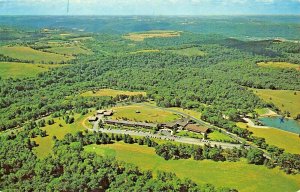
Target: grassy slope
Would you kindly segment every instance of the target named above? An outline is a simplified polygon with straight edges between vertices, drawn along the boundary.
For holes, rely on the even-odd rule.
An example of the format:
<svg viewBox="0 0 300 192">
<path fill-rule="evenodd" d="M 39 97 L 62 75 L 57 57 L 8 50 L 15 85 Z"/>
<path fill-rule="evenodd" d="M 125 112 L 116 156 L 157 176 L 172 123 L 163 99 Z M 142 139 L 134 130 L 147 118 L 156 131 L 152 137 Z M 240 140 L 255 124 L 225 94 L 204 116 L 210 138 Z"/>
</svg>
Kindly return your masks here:
<svg viewBox="0 0 300 192">
<path fill-rule="evenodd" d="M 256 64 L 261 67 L 279 68 L 288 68 L 293 69 L 300 70 L 300 65 L 290 63 L 286 62 L 261 62 Z"/>
<path fill-rule="evenodd" d="M 294 192 L 300 188 L 300 175 L 294 176 L 285 174 L 281 171 L 277 169 L 269 169 L 263 166 L 248 165 L 244 160 L 240 162 L 215 162 L 207 160 L 202 161 L 186 160 L 176 160 L 166 161 L 162 158 L 156 155 L 154 149 L 144 146 L 124 144 L 125 143 L 116 143 L 112 145 L 92 145 L 85 147 L 86 151 L 95 152 L 100 155 L 111 155 L 116 156 L 117 159 L 128 163 L 132 163 L 144 170 L 153 170 L 154 174 L 158 170 L 173 172 L 181 178 L 189 178 L 198 183 L 198 184 L 211 183 L 217 186 L 226 186 L 235 188 L 242 192 L 264 191 L 265 192 Z"/>
<path fill-rule="evenodd" d="M 53 52 L 59 54 L 73 55 L 84 54 L 88 54 L 86 55 L 92 54 L 92 52 L 88 50 L 82 49 L 81 47 L 77 46 L 62 46 L 58 47 L 54 47 L 47 49 L 48 51 Z"/>
<path fill-rule="evenodd" d="M 195 118 L 199 118 L 198 119 L 201 117 L 201 113 L 197 111 L 186 109 L 181 108 L 177 107 L 173 107 L 169 109 L 171 109 L 182 113 L 184 113 L 191 116 Z"/>
<path fill-rule="evenodd" d="M 170 112 L 159 109 L 149 107 L 145 106 L 135 105 L 131 105 L 127 106 L 115 107 L 112 109 L 116 111 L 112 118 L 115 119 L 119 119 L 126 118 L 132 121 L 138 121 L 142 122 L 144 121 L 155 122 L 170 122 L 180 118 L 179 116 Z M 136 111 L 140 111 L 140 113 L 136 113 Z"/>
<path fill-rule="evenodd" d="M 95 93 L 94 93 L 91 91 L 86 92 L 81 94 L 81 96 L 107 96 L 116 97 L 118 95 L 126 95 L 130 96 L 133 95 L 137 95 L 141 94 L 145 96 L 147 94 L 144 92 L 137 92 L 125 91 L 109 89 L 102 89 L 100 90 Z"/>
<path fill-rule="evenodd" d="M 294 117 L 298 114 L 300 114 L 300 91 L 284 90 L 267 90 L 255 89 L 254 92 L 256 94 L 261 98 L 267 102 L 271 102 L 275 104 L 281 111 L 288 111 L 290 112 L 292 117 Z M 294 95 L 294 92 L 298 93 L 296 94 L 298 95 Z M 272 98 L 272 100 L 269 99 Z"/>
<path fill-rule="evenodd" d="M 53 63 L 58 63 L 62 61 L 67 61 L 75 58 L 71 56 L 66 56 L 58 54 L 44 52 L 35 50 L 29 47 L 21 46 L 14 46 L 12 47 L 0 47 L 0 54 L 1 54 L 14 58 L 22 60 L 32 60 L 36 63 L 40 63 L 43 61 L 46 63 L 55 62 Z"/>
<path fill-rule="evenodd" d="M 200 50 L 196 47 L 192 47 L 192 48 L 181 49 L 177 50 L 172 50 L 171 52 L 179 55 L 188 56 L 204 56 L 206 53 Z"/>
<path fill-rule="evenodd" d="M 73 117 L 75 117 L 75 122 L 72 124 L 66 124 L 62 117 L 59 119 L 60 118 L 55 118 L 55 124 L 51 125 L 47 125 L 46 127 L 42 128 L 42 130 L 46 130 L 48 136 L 43 138 L 39 136 L 33 139 L 39 146 L 35 148 L 34 147 L 34 151 L 40 159 L 41 158 L 48 156 L 47 155 L 51 153 L 52 147 L 54 143 L 52 139 L 53 136 L 55 136 L 59 139 L 61 139 L 68 133 L 74 134 L 78 131 L 84 131 L 85 129 L 83 125 L 82 124 L 84 121 L 90 114 L 83 116 L 77 114 Z M 63 125 L 63 127 L 60 127 L 59 124 Z"/>
<path fill-rule="evenodd" d="M 8 77 L 16 78 L 29 77 L 33 77 L 37 75 L 39 73 L 47 71 L 51 68 L 62 66 L 63 65 L 57 65 L 37 64 L 20 63 L 10 62 L 0 62 L 0 77 L 5 78 L 10 78 Z"/>
<path fill-rule="evenodd" d="M 300 154 L 300 139 L 298 135 L 293 133 L 288 132 L 273 128 L 266 129 L 254 128 L 249 127 L 247 129 L 253 132 L 255 136 L 257 136 L 265 138 L 267 143 L 273 145 L 277 146 L 284 149 L 288 152 L 293 153 Z M 237 125 L 242 128 L 246 128 L 246 124 L 244 123 L 238 123 Z"/>
</svg>

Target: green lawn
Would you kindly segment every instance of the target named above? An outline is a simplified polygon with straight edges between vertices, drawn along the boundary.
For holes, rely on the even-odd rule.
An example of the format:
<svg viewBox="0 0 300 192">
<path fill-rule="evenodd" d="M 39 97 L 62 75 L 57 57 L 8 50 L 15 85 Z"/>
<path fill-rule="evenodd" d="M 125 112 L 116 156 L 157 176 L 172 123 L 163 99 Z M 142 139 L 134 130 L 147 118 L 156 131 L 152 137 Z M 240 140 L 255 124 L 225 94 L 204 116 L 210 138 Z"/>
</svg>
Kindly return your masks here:
<svg viewBox="0 0 300 192">
<path fill-rule="evenodd" d="M 203 135 L 198 133 L 194 133 L 189 131 L 183 130 L 185 131 L 180 131 L 176 133 L 177 136 L 188 137 L 192 138 L 201 139 L 203 138 Z"/>
<path fill-rule="evenodd" d="M 255 94 L 257 95 L 265 101 L 268 102 L 274 103 L 282 112 L 287 111 L 289 111 L 290 112 L 292 117 L 294 117 L 298 114 L 300 114 L 300 91 L 286 90 L 278 90 L 258 89 L 253 89 Z M 296 96 L 295 94 L 296 92 Z"/>
<path fill-rule="evenodd" d="M 179 55 L 188 56 L 202 56 L 206 55 L 206 53 L 200 50 L 198 49 L 200 48 L 194 47 L 190 48 L 188 48 L 175 50 L 171 50 L 171 52 Z"/>
<path fill-rule="evenodd" d="M 141 94 L 142 95 L 146 96 L 146 92 L 140 92 L 124 91 L 120 90 L 106 89 L 101 89 L 95 92 L 91 91 L 86 92 L 81 94 L 81 96 L 88 97 L 95 96 L 93 97 L 98 96 L 107 96 L 116 97 L 118 95 L 125 95 L 132 96 Z"/>
<path fill-rule="evenodd" d="M 37 64 L 20 63 L 12 62 L 0 62 L 0 77 L 5 78 L 10 78 L 8 77 L 16 78 L 29 77 L 33 77 L 37 75 L 39 73 L 47 71 L 51 68 L 62 66 L 64 66 L 63 65 Z"/>
<path fill-rule="evenodd" d="M 70 56 L 66 56 L 58 54 L 45 52 L 40 51 L 32 49 L 33 48 L 22 46 L 11 46 L 13 47 L 3 46 L 5 47 L 0 47 L 0 54 L 14 58 L 22 60 L 25 60 L 34 61 L 34 63 L 49 63 L 53 62 L 54 63 L 58 63 L 64 61 L 68 61 L 72 59 L 74 59 L 74 57 Z"/>
<path fill-rule="evenodd" d="M 193 110 L 185 109 L 177 107 L 173 107 L 168 109 L 172 109 L 172 110 L 180 112 L 191 116 L 195 118 L 200 119 L 201 115 L 201 113 L 197 111 Z"/>
<path fill-rule="evenodd" d="M 266 128 L 268 129 L 256 128 L 248 127 L 247 129 L 252 132 L 256 136 L 265 138 L 267 143 L 273 145 L 277 146 L 284 149 L 288 152 L 293 153 L 300 154 L 300 139 L 298 135 L 293 133 L 284 131 L 274 128 Z M 238 126 L 242 128 L 246 128 L 247 125 L 244 123 L 237 123 Z"/>
<path fill-rule="evenodd" d="M 225 135 L 225 134 L 218 131 L 213 131 L 213 132 L 208 134 L 208 139 L 215 141 L 228 142 L 234 142 L 236 141 L 227 135 Z"/>
<path fill-rule="evenodd" d="M 110 145 L 92 145 L 84 147 L 86 151 L 95 152 L 100 155 L 107 155 L 116 156 L 117 159 L 128 163 L 132 163 L 144 170 L 153 170 L 154 174 L 158 170 L 173 172 L 181 178 L 189 178 L 199 184 L 210 183 L 220 187 L 223 186 L 235 188 L 242 192 L 252 192 L 256 191 L 271 192 L 296 192 L 300 187 L 300 175 L 287 175 L 278 169 L 269 169 L 264 166 L 259 166 L 247 164 L 245 160 L 238 162 L 214 162 L 209 160 L 197 161 L 191 159 L 187 160 L 174 160 L 166 161 L 162 158 L 156 155 L 154 149 L 144 146 L 140 146 L 136 144 L 132 145 L 126 144 L 120 142 Z"/>
<path fill-rule="evenodd" d="M 261 67 L 276 68 L 288 68 L 293 69 L 300 70 L 300 65 L 296 64 L 294 64 L 286 62 L 261 62 L 256 64 Z"/>
<path fill-rule="evenodd" d="M 47 125 L 46 127 L 40 129 L 45 130 L 46 130 L 48 136 L 46 137 L 42 137 L 38 136 L 38 137 L 31 139 L 36 142 L 39 146 L 34 148 L 34 151 L 39 158 L 43 158 L 47 156 L 47 155 L 51 153 L 52 147 L 54 143 L 52 139 L 54 135 L 55 136 L 59 139 L 61 139 L 68 133 L 74 134 L 79 131 L 84 131 L 85 129 L 83 123 L 84 125 L 84 120 L 92 114 L 89 114 L 82 116 L 78 114 L 74 115 L 75 121 L 73 124 L 66 124 L 62 117 L 60 118 L 54 118 L 55 124 L 51 125 Z M 60 123 L 62 126 L 61 128 L 59 125 Z"/>
<path fill-rule="evenodd" d="M 127 119 L 131 121 L 144 122 L 144 121 L 161 123 L 166 122 L 170 122 L 180 118 L 180 116 L 176 114 L 160 109 L 151 107 L 150 106 L 132 105 L 128 105 L 130 106 L 123 106 L 111 108 L 115 111 L 115 114 L 111 117 L 114 119 Z M 138 111 L 141 113 L 136 113 L 136 111 Z"/>
</svg>

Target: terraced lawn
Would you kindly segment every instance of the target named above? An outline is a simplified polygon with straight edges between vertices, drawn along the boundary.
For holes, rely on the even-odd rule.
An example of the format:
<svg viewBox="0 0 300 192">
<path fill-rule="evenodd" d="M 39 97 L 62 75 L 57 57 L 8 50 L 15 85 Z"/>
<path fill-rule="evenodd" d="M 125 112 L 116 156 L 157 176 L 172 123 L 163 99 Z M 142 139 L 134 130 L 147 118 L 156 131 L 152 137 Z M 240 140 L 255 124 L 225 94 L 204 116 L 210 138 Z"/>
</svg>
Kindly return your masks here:
<svg viewBox="0 0 300 192">
<path fill-rule="evenodd" d="M 107 155 L 114 156 L 119 160 L 137 165 L 143 170 L 151 170 L 155 173 L 159 170 L 173 172 L 181 178 L 189 178 L 199 184 L 211 183 L 217 186 L 223 186 L 235 188 L 242 192 L 252 192 L 256 191 L 271 192 L 296 192 L 300 187 L 300 175 L 287 175 L 278 169 L 269 169 L 264 166 L 259 166 L 247 164 L 245 159 L 239 162 L 216 162 L 208 160 L 200 161 L 196 161 L 191 159 L 185 160 L 171 160 L 167 161 L 155 154 L 154 148 L 149 148 L 145 146 L 140 146 L 136 144 L 125 144 L 121 142 L 109 145 L 90 145 L 85 147 L 85 151 L 94 152 L 100 155 Z"/>
</svg>

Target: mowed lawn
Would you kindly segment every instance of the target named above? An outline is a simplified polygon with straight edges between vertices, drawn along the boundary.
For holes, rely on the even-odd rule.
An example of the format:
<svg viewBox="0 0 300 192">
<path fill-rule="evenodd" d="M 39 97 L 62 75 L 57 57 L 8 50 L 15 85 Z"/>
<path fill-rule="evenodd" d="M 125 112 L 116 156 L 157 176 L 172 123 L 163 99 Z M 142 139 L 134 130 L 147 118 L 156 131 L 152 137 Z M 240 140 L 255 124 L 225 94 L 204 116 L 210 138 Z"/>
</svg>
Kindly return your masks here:
<svg viewBox="0 0 300 192">
<path fill-rule="evenodd" d="M 116 97 L 118 95 L 124 95 L 133 96 L 141 94 L 141 95 L 146 96 L 146 92 L 138 92 L 126 91 L 110 89 L 101 89 L 99 90 L 94 93 L 93 91 L 89 91 L 81 94 L 81 96 L 88 97 L 95 96 L 93 97 L 102 96 L 107 96 Z"/>
<path fill-rule="evenodd" d="M 274 128 L 265 128 L 267 129 L 261 128 L 255 128 L 249 127 L 248 130 L 254 132 L 252 133 L 256 136 L 265 138 L 267 143 L 273 145 L 277 146 L 284 149 L 288 152 L 298 154 L 300 154 L 300 139 L 298 135 L 296 134 L 284 131 Z M 238 126 L 242 128 L 246 128 L 246 123 L 237 123 Z"/>
<path fill-rule="evenodd" d="M 161 109 L 150 107 L 152 106 L 136 105 L 131 105 L 127 106 L 123 106 L 111 108 L 115 111 L 114 116 L 113 114 L 112 119 L 126 119 L 131 121 L 144 122 L 146 121 L 151 122 L 161 123 L 166 122 L 170 122 L 180 118 L 180 116 L 171 112 L 166 111 Z"/>
<path fill-rule="evenodd" d="M 296 64 L 294 64 L 286 62 L 261 62 L 256 64 L 261 67 L 275 68 L 279 68 L 292 69 L 300 70 L 300 65 Z"/>
<path fill-rule="evenodd" d="M 51 153 L 53 145 L 54 145 L 54 141 L 52 140 L 53 136 L 55 136 L 59 139 L 63 139 L 66 134 L 69 133 L 74 134 L 79 131 L 84 131 L 85 129 L 83 124 L 85 119 L 92 114 L 88 114 L 83 116 L 79 114 L 74 115 L 75 121 L 73 124 L 66 124 L 62 117 L 58 118 L 54 118 L 55 124 L 51 125 L 47 125 L 46 127 L 40 129 L 45 130 L 46 130 L 48 136 L 44 137 L 40 137 L 39 135 L 38 137 L 31 139 L 36 142 L 39 146 L 34 148 L 35 153 L 39 158 L 43 158 L 47 156 L 47 155 Z M 62 126 L 61 128 L 59 125 L 60 123 Z"/>
<path fill-rule="evenodd" d="M 256 191 L 260 192 L 294 192 L 300 189 L 300 175 L 287 175 L 278 169 L 269 169 L 264 166 L 259 166 L 247 164 L 245 159 L 239 162 L 216 162 L 208 160 L 196 161 L 191 159 L 185 160 L 173 160 L 167 161 L 155 154 L 154 148 L 150 148 L 145 146 L 140 146 L 136 144 L 131 145 L 120 142 L 109 145 L 94 145 L 86 146 L 85 151 L 94 152 L 100 155 L 107 155 L 114 156 L 119 160 L 129 163 L 135 164 L 143 170 L 151 170 L 155 173 L 159 170 L 170 172 L 173 172 L 181 178 L 189 178 L 199 184 L 210 183 L 220 187 L 223 186 L 235 188 L 242 192 L 252 192 Z"/>
<path fill-rule="evenodd" d="M 292 117 L 294 117 L 298 114 L 300 114 L 300 91 L 286 90 L 278 90 L 260 89 L 253 89 L 255 94 L 257 95 L 265 101 L 267 102 L 271 102 L 279 108 L 282 112 L 287 111 L 289 111 L 290 112 Z M 296 96 L 295 94 L 296 91 Z"/>
<path fill-rule="evenodd" d="M 0 77 L 5 79 L 6 78 L 12 77 L 13 78 L 32 77 L 36 76 L 39 73 L 48 71 L 51 67 L 52 68 L 63 66 L 64 65 L 50 64 L 30 64 L 26 63 L 6 62 L 0 62 Z"/>
<path fill-rule="evenodd" d="M 200 48 L 194 47 L 190 48 L 188 48 L 175 50 L 171 50 L 171 52 L 179 55 L 186 56 L 202 56 L 206 55 L 206 53 L 200 50 L 198 49 Z"/>
<path fill-rule="evenodd" d="M 3 46 L 5 47 L 0 47 L 0 54 L 2 54 L 9 57 L 17 59 L 22 60 L 34 61 L 34 63 L 51 63 L 51 62 L 55 63 L 59 63 L 63 61 L 68 61 L 75 58 L 72 56 L 66 56 L 58 54 L 45 52 L 40 51 L 32 49 L 32 48 L 24 46 L 11 46 L 13 47 Z"/>
</svg>

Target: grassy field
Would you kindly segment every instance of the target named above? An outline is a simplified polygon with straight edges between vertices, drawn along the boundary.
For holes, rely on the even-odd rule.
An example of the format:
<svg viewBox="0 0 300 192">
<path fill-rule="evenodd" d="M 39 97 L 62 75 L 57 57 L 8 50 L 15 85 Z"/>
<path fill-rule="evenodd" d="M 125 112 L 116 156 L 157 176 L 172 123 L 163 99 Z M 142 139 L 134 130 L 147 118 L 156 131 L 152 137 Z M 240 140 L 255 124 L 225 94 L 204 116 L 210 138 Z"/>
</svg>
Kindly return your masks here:
<svg viewBox="0 0 300 192">
<path fill-rule="evenodd" d="M 193 48 L 188 48 L 176 50 L 171 50 L 171 52 L 179 55 L 188 56 L 204 56 L 206 53 L 200 50 L 196 47 L 191 47 Z"/>
<path fill-rule="evenodd" d="M 44 64 L 30 64 L 26 63 L 6 62 L 0 62 L 0 77 L 5 78 L 10 78 L 8 77 L 16 78 L 29 77 L 33 77 L 37 75 L 39 73 L 47 71 L 51 68 L 63 66 L 64 65 Z"/>
<path fill-rule="evenodd" d="M 288 152 L 293 153 L 300 154 L 300 139 L 298 135 L 293 133 L 288 132 L 273 128 L 269 128 L 265 129 L 261 128 L 255 128 L 249 127 L 247 128 L 250 132 L 251 130 L 255 136 L 261 137 L 265 138 L 267 143 L 273 145 L 277 146 L 284 149 Z M 247 123 L 237 123 L 238 126 L 242 128 L 246 128 L 246 124 Z"/>
<path fill-rule="evenodd" d="M 151 50 L 141 50 L 133 52 L 130 52 L 130 54 L 134 54 L 143 53 L 148 53 L 159 52 L 161 51 L 157 49 L 153 49 Z"/>
<path fill-rule="evenodd" d="M 274 103 L 282 112 L 287 111 L 289 111 L 290 112 L 292 117 L 294 117 L 298 114 L 300 114 L 300 91 L 284 90 L 277 90 L 259 89 L 253 89 L 255 94 L 257 95 L 265 101 Z M 296 91 L 296 95 L 294 94 Z"/>
<path fill-rule="evenodd" d="M 168 109 L 172 109 L 172 110 L 180 112 L 191 116 L 195 118 L 199 118 L 198 119 L 201 117 L 201 113 L 197 111 L 193 110 L 185 109 L 177 107 L 173 107 Z"/>
<path fill-rule="evenodd" d="M 70 55 L 68 56 L 83 54 L 89 55 L 93 53 L 92 52 L 88 50 L 84 49 L 79 46 L 78 46 L 72 45 L 74 46 L 62 46 L 54 47 L 47 49 L 48 51 L 63 55 L 65 54 L 66 55 Z"/>
<path fill-rule="evenodd" d="M 130 33 L 124 36 L 125 39 L 128 39 L 134 41 L 142 41 L 147 38 L 163 38 L 176 37 L 180 36 L 180 32 L 174 31 L 170 31 L 156 30 L 152 30 L 154 31 L 150 31 L 138 33 Z"/>
<path fill-rule="evenodd" d="M 176 114 L 160 109 L 154 108 L 148 106 L 134 105 L 131 105 L 127 106 L 123 106 L 111 108 L 117 112 L 111 117 L 114 119 L 127 119 L 133 121 L 143 122 L 145 121 L 152 122 L 156 122 L 160 123 L 165 122 L 170 122 L 180 118 L 180 116 Z M 138 111 L 141 113 L 136 113 L 136 111 Z"/>
<path fill-rule="evenodd" d="M 11 47 L 3 46 L 5 47 L 0 47 L 0 54 L 21 60 L 26 60 L 33 61 L 36 63 L 43 63 L 41 62 L 48 63 L 52 62 L 54 63 L 58 63 L 64 61 L 68 61 L 72 59 L 74 59 L 74 57 L 70 56 L 66 56 L 58 54 L 53 53 L 49 53 L 35 50 L 29 47 L 21 46 L 15 46 Z"/>
<path fill-rule="evenodd" d="M 84 131 L 85 129 L 83 125 L 84 121 L 90 114 L 83 116 L 77 114 L 73 117 L 75 118 L 75 122 L 72 124 L 66 124 L 62 117 L 60 118 L 54 118 L 55 124 L 51 125 L 47 125 L 46 127 L 40 129 L 45 130 L 46 130 L 48 136 L 44 137 L 40 137 L 39 135 L 38 137 L 31 139 L 36 142 L 39 146 L 34 148 L 35 153 L 39 158 L 43 158 L 47 156 L 47 155 L 51 153 L 52 147 L 54 143 L 52 139 L 53 136 L 55 136 L 59 139 L 61 139 L 68 133 L 74 134 L 78 131 Z M 60 123 L 62 126 L 61 128 L 59 125 Z"/>
<path fill-rule="evenodd" d="M 261 62 L 256 64 L 261 67 L 277 68 L 288 68 L 293 69 L 300 70 L 300 65 L 290 63 L 286 62 Z"/>
<path fill-rule="evenodd" d="M 251 192 L 255 191 L 272 192 L 296 192 L 300 187 L 300 175 L 292 176 L 294 175 L 287 175 L 278 169 L 269 169 L 264 166 L 259 166 L 247 164 L 245 160 L 238 162 L 215 162 L 207 160 L 201 161 L 196 161 L 191 159 L 187 160 L 174 160 L 166 161 L 162 158 L 156 155 L 154 149 L 144 146 L 140 146 L 136 144 L 132 145 L 126 144 L 120 142 L 110 145 L 94 145 L 86 146 L 84 150 L 91 152 L 95 152 L 100 155 L 105 155 L 116 156 L 117 159 L 125 162 L 134 164 L 145 170 L 153 170 L 154 174 L 158 170 L 173 172 L 181 178 L 189 178 L 199 184 L 211 183 L 219 187 L 223 186 L 235 188 L 242 192 Z"/>
<path fill-rule="evenodd" d="M 225 134 L 218 131 L 213 131 L 213 132 L 208 134 L 208 139 L 216 141 L 229 142 L 234 142 L 236 141 L 227 135 L 225 135 Z"/>
<path fill-rule="evenodd" d="M 146 96 L 146 92 L 138 92 L 124 91 L 120 90 L 106 89 L 102 89 L 98 91 L 97 90 L 94 94 L 93 91 L 89 91 L 81 94 L 81 96 L 89 97 L 94 96 L 107 96 L 116 97 L 118 95 L 125 95 L 132 96 L 141 94 L 145 96 Z"/>
</svg>

